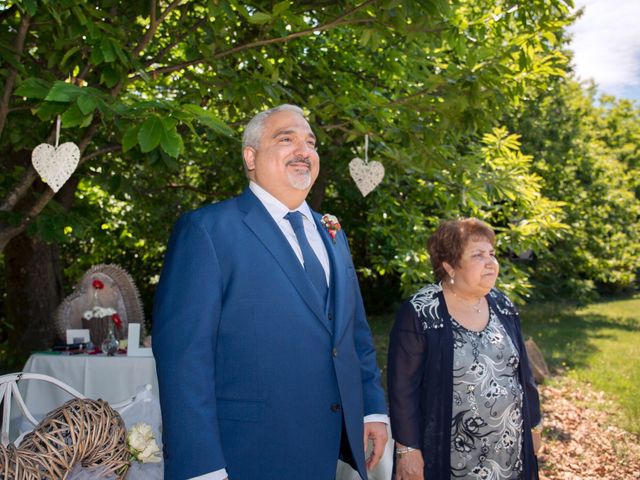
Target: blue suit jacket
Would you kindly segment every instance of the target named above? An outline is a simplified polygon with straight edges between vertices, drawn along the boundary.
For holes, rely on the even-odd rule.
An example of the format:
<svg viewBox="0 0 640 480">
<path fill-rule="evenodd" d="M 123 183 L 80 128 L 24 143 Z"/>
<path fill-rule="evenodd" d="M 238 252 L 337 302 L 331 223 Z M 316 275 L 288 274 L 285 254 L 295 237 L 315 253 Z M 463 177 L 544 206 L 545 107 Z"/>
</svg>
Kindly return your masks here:
<svg viewBox="0 0 640 480">
<path fill-rule="evenodd" d="M 325 308 L 282 232 L 249 188 L 241 196 L 184 214 L 174 227 L 156 295 L 153 322 L 153 349 L 157 365 L 163 421 L 163 441 L 165 448 L 165 479 L 178 480 L 225 468 L 232 480 L 283 479 L 325 480 L 334 478 L 343 417 L 360 476 L 367 478 L 362 447 L 364 415 L 387 412 L 373 344 L 346 238 L 341 230 L 334 243 L 314 213 L 331 262 L 331 290 L 334 299 L 332 312 Z"/>
</svg>

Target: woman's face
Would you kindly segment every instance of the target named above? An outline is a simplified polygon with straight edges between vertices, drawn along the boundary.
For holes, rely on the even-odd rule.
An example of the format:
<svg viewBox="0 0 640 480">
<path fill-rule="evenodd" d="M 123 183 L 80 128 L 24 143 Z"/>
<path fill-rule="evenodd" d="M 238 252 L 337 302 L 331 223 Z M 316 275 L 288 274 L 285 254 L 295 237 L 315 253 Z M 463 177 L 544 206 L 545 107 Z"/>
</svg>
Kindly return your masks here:
<svg viewBox="0 0 640 480">
<path fill-rule="evenodd" d="M 454 278 L 454 288 L 462 293 L 484 295 L 490 291 L 495 285 L 499 270 L 499 266 L 492 244 L 486 239 L 470 239 L 464 249 L 458 266 L 453 268 L 447 264 L 444 264 L 450 276 Z"/>
</svg>

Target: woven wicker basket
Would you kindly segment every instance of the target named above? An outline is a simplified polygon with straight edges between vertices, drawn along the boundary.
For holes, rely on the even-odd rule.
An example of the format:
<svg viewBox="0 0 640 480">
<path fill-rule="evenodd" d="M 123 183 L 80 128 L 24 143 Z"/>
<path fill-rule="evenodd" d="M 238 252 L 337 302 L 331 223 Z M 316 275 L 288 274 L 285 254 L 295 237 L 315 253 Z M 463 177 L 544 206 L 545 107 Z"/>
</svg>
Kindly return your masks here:
<svg viewBox="0 0 640 480">
<path fill-rule="evenodd" d="M 98 468 L 107 476 L 116 475 L 118 479 L 124 479 L 129 466 L 129 453 L 126 446 L 126 431 L 123 420 L 118 413 L 102 400 L 73 399 L 51 412 L 31 433 L 26 436 L 18 449 L 11 445 L 7 448 L 0 446 L 0 478 L 4 480 L 19 480 L 66 479 L 69 473 L 78 462 L 88 468 Z"/>
</svg>

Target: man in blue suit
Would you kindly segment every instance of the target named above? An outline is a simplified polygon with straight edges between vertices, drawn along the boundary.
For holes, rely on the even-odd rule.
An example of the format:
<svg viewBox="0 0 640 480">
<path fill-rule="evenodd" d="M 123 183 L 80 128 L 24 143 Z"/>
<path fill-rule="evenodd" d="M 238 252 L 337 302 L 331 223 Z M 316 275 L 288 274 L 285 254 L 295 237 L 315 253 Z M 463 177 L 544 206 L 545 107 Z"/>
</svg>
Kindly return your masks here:
<svg viewBox="0 0 640 480">
<path fill-rule="evenodd" d="M 320 170 L 315 137 L 300 108 L 284 105 L 258 114 L 247 125 L 243 139 L 243 159 L 250 185 L 240 196 L 184 214 L 174 227 L 156 296 L 153 329 L 153 349 L 156 360 L 162 409 L 165 474 L 166 480 L 199 479 L 264 480 L 334 480 L 338 457 L 350 463 L 364 480 L 381 457 L 387 438 L 387 411 L 370 333 L 346 237 L 342 231 L 324 226 L 318 213 L 311 211 L 305 199 Z M 374 452 L 365 460 L 365 444 L 372 439 Z"/>
</svg>

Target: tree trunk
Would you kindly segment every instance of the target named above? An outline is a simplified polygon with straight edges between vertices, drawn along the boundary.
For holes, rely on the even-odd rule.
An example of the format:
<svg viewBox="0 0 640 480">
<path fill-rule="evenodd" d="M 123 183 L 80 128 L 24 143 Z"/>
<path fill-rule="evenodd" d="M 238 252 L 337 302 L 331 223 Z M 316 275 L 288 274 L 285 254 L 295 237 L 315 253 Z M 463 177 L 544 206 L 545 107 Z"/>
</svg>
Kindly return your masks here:
<svg viewBox="0 0 640 480">
<path fill-rule="evenodd" d="M 6 317 L 12 327 L 9 334 L 9 352 L 13 361 L 19 361 L 35 350 L 50 348 L 55 343 L 56 337 L 54 322 L 55 311 L 63 298 L 64 294 L 59 247 L 54 243 L 46 243 L 23 232 L 9 242 L 4 251 L 4 257 L 6 288 Z M 71 206 L 78 183 L 78 177 L 72 176 L 56 196 L 57 201 L 66 209 Z"/>
<path fill-rule="evenodd" d="M 12 328 L 9 334 L 9 347 L 12 357 L 16 360 L 34 350 L 49 348 L 54 344 L 55 332 L 53 320 L 55 311 L 63 297 L 62 278 L 60 266 L 59 249 L 56 244 L 48 244 L 22 233 L 10 241 L 5 250 L 5 278 L 7 283 L 6 314 Z"/>
</svg>

